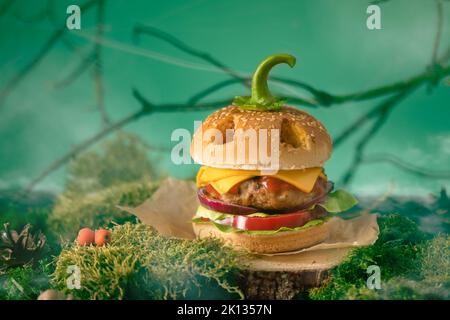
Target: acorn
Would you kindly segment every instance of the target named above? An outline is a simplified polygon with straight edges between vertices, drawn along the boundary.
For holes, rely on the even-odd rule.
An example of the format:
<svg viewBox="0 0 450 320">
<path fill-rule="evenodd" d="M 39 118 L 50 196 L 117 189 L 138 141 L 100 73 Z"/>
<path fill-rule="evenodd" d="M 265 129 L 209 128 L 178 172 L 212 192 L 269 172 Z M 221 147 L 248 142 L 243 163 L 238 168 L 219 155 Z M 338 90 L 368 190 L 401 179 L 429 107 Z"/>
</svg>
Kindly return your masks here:
<svg viewBox="0 0 450 320">
<path fill-rule="evenodd" d="M 97 246 L 103 246 L 110 242 L 111 238 L 111 232 L 108 230 L 104 229 L 100 229 L 95 231 L 95 242 Z"/>
<path fill-rule="evenodd" d="M 77 241 L 80 246 L 84 246 L 91 245 L 95 240 L 95 234 L 93 230 L 89 228 L 84 228 L 80 230 L 77 237 Z"/>
</svg>

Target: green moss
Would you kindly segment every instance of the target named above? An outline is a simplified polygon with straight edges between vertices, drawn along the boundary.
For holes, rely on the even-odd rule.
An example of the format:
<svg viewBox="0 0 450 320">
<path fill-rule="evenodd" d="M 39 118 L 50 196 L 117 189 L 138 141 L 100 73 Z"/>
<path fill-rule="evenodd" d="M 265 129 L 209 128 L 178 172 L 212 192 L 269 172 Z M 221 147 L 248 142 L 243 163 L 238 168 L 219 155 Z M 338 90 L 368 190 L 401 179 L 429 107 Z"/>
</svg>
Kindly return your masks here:
<svg viewBox="0 0 450 320">
<path fill-rule="evenodd" d="M 112 240 L 110 244 L 104 247 L 70 245 L 64 249 L 56 260 L 56 267 L 53 279 L 56 286 L 67 293 L 71 293 L 76 297 L 83 299 L 172 299 L 203 297 L 211 297 L 211 291 L 204 292 L 204 284 L 215 285 L 215 290 L 221 289 L 222 296 L 231 294 L 235 297 L 241 295 L 240 291 L 233 283 L 237 276 L 239 265 L 239 253 L 222 246 L 220 242 L 212 240 L 189 240 L 171 239 L 163 237 L 145 224 L 126 224 L 112 228 Z M 69 290 L 66 285 L 67 277 L 66 268 L 71 265 L 79 266 L 81 273 L 81 290 Z"/>
<path fill-rule="evenodd" d="M 403 276 L 395 277 L 383 282 L 381 290 L 370 290 L 365 287 L 353 288 L 346 293 L 346 298 L 351 299 L 393 299 L 400 300 L 423 299 L 450 299 L 450 236 L 438 235 L 437 237 L 424 243 L 421 249 L 418 260 L 420 268 L 414 278 L 406 278 Z"/>
<path fill-rule="evenodd" d="M 373 246 L 354 250 L 345 262 L 333 270 L 330 278 L 326 284 L 321 287 L 310 291 L 310 298 L 315 299 L 450 299 L 450 236 L 441 235 L 429 240 L 424 233 L 420 232 L 415 224 L 410 220 L 399 215 L 390 215 L 380 219 L 380 236 L 378 240 Z M 379 265 L 381 272 L 381 290 L 371 290 L 366 287 L 367 267 L 372 264 Z"/>
<path fill-rule="evenodd" d="M 93 150 L 83 153 L 72 161 L 68 167 L 68 173 L 64 195 L 71 197 L 92 193 L 114 185 L 119 184 L 140 181 L 150 181 L 156 176 L 155 171 L 153 166 L 147 155 L 149 149 L 139 137 L 133 134 L 123 132 L 119 132 L 114 138 L 107 141 L 102 144 L 99 150 Z"/>
<path fill-rule="evenodd" d="M 156 188 L 156 184 L 136 182 L 118 185 L 83 197 L 72 197 L 64 195 L 59 197 L 52 212 L 49 216 L 48 224 L 53 232 L 64 239 L 74 239 L 79 229 L 83 227 L 87 227 L 94 228 L 111 226 L 111 222 L 122 223 L 129 221 L 135 221 L 136 217 L 117 208 L 117 205 L 133 206 L 137 206 L 152 195 Z"/>
<path fill-rule="evenodd" d="M 69 166 L 65 191 L 58 197 L 48 220 L 50 230 L 63 239 L 74 239 L 80 227 L 89 227 L 93 228 L 111 226 L 111 222 L 122 223 L 129 221 L 136 221 L 135 217 L 116 208 L 117 205 L 136 206 L 151 196 L 156 188 L 155 173 L 151 162 L 147 156 L 148 148 L 140 138 L 132 134 L 121 132 L 112 139 L 105 142 L 100 149 L 86 152 L 74 159 Z"/>
<path fill-rule="evenodd" d="M 424 247 L 422 253 L 421 262 L 422 266 L 421 275 L 426 279 L 430 280 L 435 279 L 437 282 L 442 281 L 450 281 L 450 236 L 441 234 L 441 235 L 436 236 L 433 240 L 428 242 Z"/>
<path fill-rule="evenodd" d="M 359 288 L 365 288 L 368 275 L 367 268 L 371 265 L 376 265 L 380 267 L 382 281 L 386 281 L 397 276 L 405 276 L 416 277 L 421 267 L 420 256 L 421 249 L 426 237 L 412 220 L 397 214 L 392 214 L 379 218 L 380 232 L 379 238 L 374 245 L 367 247 L 353 250 L 344 262 L 333 270 L 330 278 L 322 287 L 311 290 L 310 295 L 311 299 L 345 299 L 354 297 Z"/>
<path fill-rule="evenodd" d="M 13 300 L 36 299 L 41 292 L 44 291 L 50 287 L 50 274 L 53 272 L 51 263 L 46 260 L 41 260 L 37 266 L 27 265 L 8 269 L 5 273 L 0 273 L 0 300 Z"/>
</svg>

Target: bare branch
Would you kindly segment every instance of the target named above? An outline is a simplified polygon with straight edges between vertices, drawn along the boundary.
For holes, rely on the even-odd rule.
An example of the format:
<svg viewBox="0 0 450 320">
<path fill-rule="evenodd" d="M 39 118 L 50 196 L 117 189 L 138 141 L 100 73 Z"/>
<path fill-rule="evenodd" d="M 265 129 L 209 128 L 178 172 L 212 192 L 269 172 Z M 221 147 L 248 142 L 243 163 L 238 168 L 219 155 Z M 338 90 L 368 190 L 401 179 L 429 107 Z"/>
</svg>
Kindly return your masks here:
<svg viewBox="0 0 450 320">
<path fill-rule="evenodd" d="M 357 172 L 360 165 L 362 161 L 365 149 L 369 142 L 374 138 L 376 134 L 384 124 L 393 108 L 397 105 L 407 96 L 412 93 L 412 91 L 417 87 L 414 87 L 407 90 L 404 90 L 393 96 L 382 103 L 381 103 L 379 107 L 375 108 L 377 116 L 377 119 L 367 133 L 362 136 L 356 146 L 354 155 L 353 160 L 347 171 L 344 174 L 341 179 L 343 185 L 348 185 L 352 180 Z"/>
<path fill-rule="evenodd" d="M 187 103 L 190 104 L 195 104 L 197 103 L 208 96 L 226 87 L 237 83 L 241 83 L 241 79 L 232 78 L 222 81 L 221 81 L 206 88 L 193 95 L 189 99 Z M 251 79 L 247 79 L 248 82 Z"/>
<path fill-rule="evenodd" d="M 83 58 L 78 66 L 62 79 L 54 83 L 53 86 L 56 89 L 60 89 L 67 86 L 77 79 L 80 76 L 93 64 L 95 59 L 93 55 L 93 54 L 89 56 L 84 58 Z"/>
<path fill-rule="evenodd" d="M 173 36 L 159 29 L 153 27 L 141 25 L 137 25 L 133 30 L 133 36 L 137 42 L 141 34 L 149 35 L 160 39 L 172 45 L 182 51 L 188 54 L 199 58 L 207 62 L 221 70 L 236 79 L 238 79 L 244 82 L 245 78 L 227 66 L 217 59 L 206 52 L 201 51 L 192 47 Z"/>
<path fill-rule="evenodd" d="M 424 84 L 428 82 L 438 82 L 446 76 L 450 75 L 450 66 L 444 68 L 433 70 L 427 70 L 409 79 L 382 86 L 368 90 L 345 95 L 337 95 L 318 90 L 311 86 L 299 81 L 277 77 L 270 77 L 273 80 L 305 89 L 314 94 L 315 100 L 308 100 L 300 98 L 296 96 L 284 96 L 291 103 L 310 107 L 329 106 L 336 104 L 341 104 L 352 101 L 359 101 L 368 100 L 391 94 L 418 85 Z M 200 91 L 192 96 L 188 102 L 193 104 L 225 87 L 241 82 L 239 79 L 228 79 L 217 83 Z M 244 80 L 250 82 L 250 77 Z"/>
<path fill-rule="evenodd" d="M 363 154 L 366 146 L 386 121 L 391 110 L 397 104 L 417 87 L 430 81 L 439 81 L 444 77 L 450 74 L 450 67 L 444 67 L 432 71 L 428 70 L 407 80 L 369 90 L 346 95 L 334 95 L 314 88 L 304 82 L 277 77 L 271 77 L 272 80 L 304 89 L 308 91 L 314 96 L 315 100 L 309 100 L 293 96 L 287 98 L 292 102 L 315 107 L 320 105 L 325 106 L 342 103 L 349 101 L 357 101 L 375 98 L 386 95 L 395 94 L 380 105 L 362 116 L 338 136 L 334 145 L 338 145 L 369 120 L 376 115 L 377 119 L 371 128 L 358 143 L 352 165 L 343 178 L 344 183 L 349 183 L 363 160 Z M 242 83 L 248 87 L 250 79 L 237 73 L 215 58 L 206 53 L 191 47 L 174 37 L 155 28 L 139 26 L 134 29 L 135 37 L 143 33 L 154 36 L 170 43 L 179 49 L 189 54 L 204 60 L 230 75 L 233 79 L 220 82 L 195 94 L 185 103 L 154 104 L 150 102 L 137 90 L 133 89 L 133 96 L 141 105 L 141 109 L 137 112 L 131 114 L 118 121 L 108 125 L 95 135 L 83 142 L 55 161 L 46 169 L 29 185 L 28 190 L 30 190 L 52 172 L 83 151 L 97 142 L 110 133 L 144 116 L 159 112 L 176 112 L 199 111 L 218 108 L 228 104 L 230 99 L 209 102 L 199 103 L 202 99 L 223 88 L 234 83 Z M 103 36 L 97 33 L 97 38 Z"/>
<path fill-rule="evenodd" d="M 441 38 L 443 27 L 444 20 L 443 13 L 443 4 L 442 0 L 434 0 L 436 1 L 437 11 L 437 27 L 434 42 L 432 56 L 432 65 L 436 64 L 438 59 L 438 55 Z"/>
<path fill-rule="evenodd" d="M 224 105 L 225 101 L 219 101 L 200 104 L 196 106 L 191 106 L 184 104 L 170 104 L 154 105 L 142 96 L 138 90 L 134 89 L 133 91 L 133 95 L 141 105 L 141 109 L 105 127 L 99 132 L 86 140 L 77 145 L 68 152 L 54 161 L 34 179 L 29 184 L 25 191 L 30 192 L 35 186 L 46 178 L 50 174 L 61 167 L 69 161 L 111 133 L 139 119 L 144 116 L 159 112 L 173 112 L 196 111 L 200 111 L 217 108 Z M 154 150 L 163 149 L 163 147 L 155 147 Z"/>
<path fill-rule="evenodd" d="M 16 87 L 41 61 L 48 53 L 52 49 L 55 44 L 64 34 L 67 29 L 65 24 L 54 31 L 31 61 L 27 64 L 17 73 L 12 77 L 0 91 L 0 109 L 3 107 L 6 99 L 9 95 Z M 91 8 L 98 0 L 91 0 L 80 6 L 81 11 L 85 11 Z"/>
<path fill-rule="evenodd" d="M 450 179 L 450 171 L 435 170 L 431 170 L 419 167 L 414 165 L 399 158 L 394 155 L 389 154 L 385 153 L 380 153 L 378 154 L 373 154 L 363 157 L 362 160 L 363 163 L 389 163 L 402 170 L 409 173 L 414 174 L 423 178 L 440 179 Z"/>
<path fill-rule="evenodd" d="M 384 86 L 357 93 L 347 95 L 337 96 L 335 103 L 342 103 L 352 101 L 359 101 L 376 98 L 386 95 L 405 90 L 412 87 L 423 84 L 427 82 L 436 81 L 440 81 L 444 77 L 450 75 L 450 66 L 441 69 L 434 72 L 427 70 L 409 79 L 402 81 L 397 82 Z"/>
<path fill-rule="evenodd" d="M 140 109 L 140 111 L 133 113 L 114 123 L 109 125 L 99 132 L 90 138 L 77 145 L 71 150 L 67 153 L 54 161 L 44 170 L 35 178 L 30 182 L 26 189 L 27 192 L 29 192 L 40 182 L 51 173 L 59 168 L 63 165 L 94 144 L 112 132 L 119 129 L 127 124 L 136 120 L 140 118 L 146 112 Z"/>
<path fill-rule="evenodd" d="M 375 135 L 385 122 L 389 114 L 385 111 L 380 114 L 375 122 L 371 128 L 360 140 L 355 149 L 355 152 L 353 160 L 349 168 L 344 174 L 341 179 L 342 185 L 348 185 L 353 179 L 358 170 L 360 164 L 362 160 L 362 155 L 367 145 L 371 139 Z"/>
<path fill-rule="evenodd" d="M 439 59 L 438 63 L 442 64 L 446 62 L 450 59 L 450 46 L 449 46 L 442 55 Z"/>
<path fill-rule="evenodd" d="M 433 79 L 438 79 L 438 81 L 446 75 L 450 74 L 450 67 L 448 67 L 443 69 L 436 74 L 428 72 L 424 72 L 423 74 L 410 79 L 409 81 L 401 82 L 396 83 L 388 86 L 381 87 L 377 89 L 373 89 L 368 91 L 373 93 L 377 92 L 379 93 L 384 91 L 389 92 L 394 88 L 398 88 L 399 92 L 407 91 L 429 81 L 433 81 Z M 340 146 L 339 145 L 353 134 L 369 120 L 380 113 L 382 109 L 386 107 L 382 104 L 367 112 L 361 116 L 355 121 L 341 132 L 334 140 L 334 147 Z M 392 98 L 394 100 L 391 107 L 395 106 L 397 99 L 403 99 L 402 95 L 397 95 Z M 366 98 L 372 94 L 365 94 Z M 362 95 L 358 98 L 360 98 L 364 95 Z"/>
<path fill-rule="evenodd" d="M 241 79 L 231 78 L 217 83 L 200 91 L 192 96 L 188 101 L 189 104 L 196 104 L 201 100 L 214 93 L 228 86 L 238 83 L 242 83 Z M 304 105 L 302 106 L 316 107 L 320 104 L 315 100 L 303 98 L 296 96 L 290 96 L 286 98 L 291 102 L 289 103 Z M 251 79 L 246 77 L 245 82 L 246 85 L 250 85 Z M 282 82 L 278 77 L 272 77 L 271 80 Z M 232 101 L 231 97 L 228 101 Z M 294 80 L 291 81 L 294 82 Z"/>
<path fill-rule="evenodd" d="M 188 45 L 177 38 L 159 29 L 148 26 L 139 25 L 134 28 L 133 33 L 136 40 L 142 34 L 153 36 L 167 42 L 186 53 L 199 58 L 207 62 L 221 70 L 226 74 L 227 74 L 237 81 L 226 81 L 212 86 L 199 93 L 199 94 L 193 97 L 193 102 L 199 101 L 202 98 L 228 85 L 238 82 L 242 83 L 245 87 L 250 87 L 250 78 L 240 74 L 227 66 L 216 58 L 205 52 L 194 48 Z M 301 81 L 282 78 L 283 77 L 271 77 L 270 79 L 281 83 L 291 85 L 305 89 L 312 93 L 319 102 L 313 101 L 298 97 L 292 97 L 290 98 L 296 102 L 310 106 L 315 106 L 319 104 L 325 105 L 329 105 L 331 98 L 327 93 L 317 90 L 310 85 Z"/>
<path fill-rule="evenodd" d="M 103 125 L 108 125 L 110 122 L 110 120 L 105 109 L 104 98 L 104 89 L 102 75 L 103 70 L 102 69 L 102 47 L 99 41 L 96 41 L 94 48 L 94 59 L 95 61 L 93 73 L 94 78 L 95 92 L 97 104 L 98 108 L 100 112 Z M 97 6 L 97 14 L 96 29 L 97 27 L 96 38 L 100 39 L 103 37 L 104 29 L 105 0 L 99 0 Z"/>
<path fill-rule="evenodd" d="M 53 46 L 62 35 L 64 33 L 64 29 L 59 29 L 53 33 L 51 37 L 49 38 L 41 49 L 36 56 L 15 75 L 6 83 L 5 87 L 1 89 L 0 94 L 0 108 L 2 108 L 7 97 L 15 88 L 29 73 L 46 55 L 50 51 Z"/>
<path fill-rule="evenodd" d="M 339 134 L 337 136 L 334 140 L 333 138 L 333 144 L 334 148 L 338 147 L 339 146 L 347 139 L 352 135 L 360 128 L 365 125 L 367 121 L 368 121 L 373 117 L 378 114 L 383 107 L 381 104 L 380 106 L 376 107 L 368 112 L 365 113 L 354 121 L 354 122 L 347 127 Z"/>
<path fill-rule="evenodd" d="M 350 101 L 358 101 L 371 99 L 397 92 L 408 88 L 417 84 L 433 80 L 438 81 L 444 76 L 450 74 L 450 68 L 447 67 L 441 70 L 431 72 L 427 71 L 405 81 L 401 81 L 388 85 L 368 90 L 345 95 L 335 95 L 316 89 L 310 85 L 300 81 L 288 79 L 280 77 L 271 77 L 271 79 L 282 83 L 305 89 L 313 94 L 315 100 L 310 100 L 297 97 L 287 97 L 292 103 L 296 103 L 308 106 L 328 106 L 334 104 L 341 104 Z M 234 71 L 216 58 L 211 56 L 207 53 L 194 48 L 188 45 L 177 38 L 159 29 L 148 26 L 139 25 L 134 28 L 133 33 L 136 38 L 143 34 L 153 36 L 169 43 L 184 52 L 199 58 L 215 66 L 231 76 L 238 82 L 240 82 L 249 87 L 249 78 L 245 77 Z M 227 86 L 236 83 L 228 80 L 216 84 L 204 90 L 193 96 L 191 103 L 196 102 L 205 97 Z"/>
<path fill-rule="evenodd" d="M 89 53 L 86 53 L 72 42 L 68 37 L 63 36 L 60 40 L 70 53 L 76 53 L 81 61 L 79 65 L 67 75 L 62 79 L 57 81 L 52 85 L 56 89 L 61 89 L 69 85 L 85 72 L 95 61 L 93 50 L 89 48 Z M 57 28 L 59 24 L 56 12 L 52 11 L 52 6 L 48 6 L 48 17 L 51 23 Z M 54 1 L 50 0 L 48 1 Z"/>
<path fill-rule="evenodd" d="M 140 103 L 142 108 L 148 113 L 160 112 L 163 113 L 169 112 L 202 111 L 213 109 L 225 106 L 229 103 L 229 99 L 210 102 L 206 102 L 199 104 L 194 105 L 181 103 L 181 104 L 174 103 L 155 105 L 151 103 L 145 98 L 142 95 L 137 89 L 133 89 L 133 95 L 136 100 Z"/>
</svg>

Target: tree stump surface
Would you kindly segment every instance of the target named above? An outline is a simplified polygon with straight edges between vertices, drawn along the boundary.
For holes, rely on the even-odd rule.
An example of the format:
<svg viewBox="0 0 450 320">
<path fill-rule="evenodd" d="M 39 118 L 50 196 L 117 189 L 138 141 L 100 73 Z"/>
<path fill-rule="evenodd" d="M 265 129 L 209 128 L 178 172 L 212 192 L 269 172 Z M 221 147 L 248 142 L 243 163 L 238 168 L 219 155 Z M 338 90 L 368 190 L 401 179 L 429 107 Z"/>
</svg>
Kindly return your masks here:
<svg viewBox="0 0 450 320">
<path fill-rule="evenodd" d="M 329 270 L 341 263 L 348 253 L 350 248 L 341 248 L 337 249 L 326 249 L 310 251 L 304 251 L 296 254 L 276 255 L 271 256 L 267 255 L 255 255 L 247 260 L 248 269 L 242 271 L 240 279 L 240 286 L 245 295 L 246 299 L 255 299 L 286 300 L 291 299 L 308 289 L 320 286 L 329 274 Z"/>
</svg>

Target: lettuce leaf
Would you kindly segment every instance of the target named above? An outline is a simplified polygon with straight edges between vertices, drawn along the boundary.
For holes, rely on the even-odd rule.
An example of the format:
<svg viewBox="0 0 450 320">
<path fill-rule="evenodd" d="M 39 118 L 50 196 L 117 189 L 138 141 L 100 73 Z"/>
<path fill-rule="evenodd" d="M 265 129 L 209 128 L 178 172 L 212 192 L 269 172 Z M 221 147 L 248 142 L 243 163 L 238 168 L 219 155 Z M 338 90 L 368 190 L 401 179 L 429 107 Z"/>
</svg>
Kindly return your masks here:
<svg viewBox="0 0 450 320">
<path fill-rule="evenodd" d="M 342 212 L 348 210 L 354 206 L 358 203 L 357 199 L 351 194 L 344 190 L 336 190 L 328 195 L 324 202 L 316 204 L 324 208 L 327 212 L 332 213 L 337 213 Z"/>
<path fill-rule="evenodd" d="M 214 225 L 218 229 L 223 232 L 228 233 L 233 232 L 246 234 L 253 235 L 270 235 L 286 231 L 297 231 L 309 228 L 315 226 L 323 224 L 323 223 L 330 218 L 325 217 L 325 218 L 318 219 L 312 220 L 308 222 L 304 225 L 300 227 L 291 228 L 285 227 L 280 228 L 276 230 L 244 230 L 235 228 L 231 226 L 225 225 L 220 224 L 213 221 L 204 221 L 199 218 L 194 218 L 191 222 L 200 224 L 203 223 L 210 223 Z"/>
<path fill-rule="evenodd" d="M 202 206 L 199 206 L 197 210 L 196 217 L 200 217 L 207 218 L 211 220 L 222 220 L 229 217 L 233 217 L 235 215 L 231 214 L 228 214 L 215 211 L 206 208 Z M 258 212 L 259 213 L 255 213 L 247 215 L 247 216 L 252 217 L 259 217 L 276 216 L 273 214 L 269 214 Z"/>
</svg>

